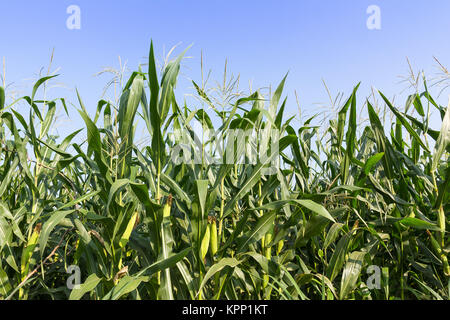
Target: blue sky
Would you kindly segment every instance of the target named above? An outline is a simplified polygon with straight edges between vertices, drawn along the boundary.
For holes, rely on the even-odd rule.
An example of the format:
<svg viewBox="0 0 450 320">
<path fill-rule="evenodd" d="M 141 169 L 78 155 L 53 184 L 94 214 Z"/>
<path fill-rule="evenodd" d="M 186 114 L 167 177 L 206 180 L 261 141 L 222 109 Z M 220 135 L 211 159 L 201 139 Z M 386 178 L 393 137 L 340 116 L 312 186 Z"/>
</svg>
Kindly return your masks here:
<svg viewBox="0 0 450 320">
<path fill-rule="evenodd" d="M 242 89 L 247 89 L 250 80 L 254 89 L 268 85 L 276 86 L 285 74 L 289 71 L 285 93 L 289 96 L 288 114 L 297 113 L 294 90 L 298 93 L 302 110 L 307 114 L 317 112 L 319 104 L 328 104 L 328 97 L 322 82 L 324 78 L 333 96 L 340 92 L 349 95 L 354 85 L 361 81 L 360 97 L 368 96 L 373 85 L 391 98 L 409 86 L 398 77 L 408 75 L 407 56 L 415 71 L 424 70 L 429 77 L 435 76 L 438 70 L 434 55 L 446 66 L 450 66 L 449 18 L 450 4 L 449 0 L 417 1 L 348 0 L 296 1 L 154 1 L 106 1 L 102 0 L 40 1 L 1 1 L 0 17 L 0 57 L 6 60 L 6 79 L 10 89 L 22 94 L 30 94 L 31 78 L 36 77 L 42 67 L 46 68 L 53 48 L 55 52 L 52 70 L 58 68 L 59 78 L 52 83 L 65 87 L 51 90 L 50 96 L 62 95 L 77 106 L 73 88 L 77 87 L 89 111 L 93 113 L 109 76 L 94 77 L 95 73 L 109 66 L 118 67 L 118 55 L 127 63 L 131 71 L 144 62 L 148 53 L 150 38 L 154 40 L 155 52 L 160 61 L 172 46 L 179 44 L 176 53 L 193 43 L 183 63 L 181 78 L 177 90 L 179 96 L 192 91 L 189 79 L 200 82 L 200 52 L 203 52 L 205 70 L 213 69 L 212 80 L 221 79 L 225 59 L 228 59 L 229 72 L 240 76 Z M 366 10 L 369 5 L 378 5 L 381 10 L 381 30 L 369 30 L 366 26 L 367 15 Z M 68 30 L 66 8 L 73 4 L 81 8 L 81 30 Z M 70 109 L 71 121 L 65 122 L 62 131 L 81 126 L 75 108 Z M 395 101 L 400 108 L 403 104 L 405 96 L 398 96 Z M 439 100 L 444 106 L 447 102 L 448 91 Z"/>
</svg>

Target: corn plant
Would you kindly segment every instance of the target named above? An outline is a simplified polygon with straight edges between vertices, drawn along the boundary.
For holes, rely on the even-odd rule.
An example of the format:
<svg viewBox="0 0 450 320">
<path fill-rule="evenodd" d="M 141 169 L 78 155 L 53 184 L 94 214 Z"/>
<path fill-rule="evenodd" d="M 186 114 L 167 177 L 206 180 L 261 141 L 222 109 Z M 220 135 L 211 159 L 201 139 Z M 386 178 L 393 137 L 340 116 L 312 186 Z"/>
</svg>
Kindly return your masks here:
<svg viewBox="0 0 450 320">
<path fill-rule="evenodd" d="M 377 93 L 395 120 L 387 127 L 383 117 L 368 99 L 364 104 L 369 120 L 363 125 L 357 124 L 358 84 L 322 133 L 314 123 L 315 115 L 296 128 L 291 118 L 285 119 L 284 114 L 288 101 L 283 96 L 285 76 L 272 94 L 265 94 L 259 90 L 245 94 L 230 94 L 221 102 L 202 84 L 193 83 L 201 108 L 190 107 L 188 102 L 178 103 L 174 92 L 184 52 L 158 71 L 152 43 L 149 54 L 148 69 L 133 72 L 123 87 L 118 102 L 99 100 L 94 117 L 90 116 L 78 91 L 79 112 L 85 126 L 63 138 L 50 134 L 57 106 L 69 113 L 65 99 L 39 98 L 40 87 L 55 76 L 43 77 L 35 83 L 31 94 L 10 102 L 4 88 L 0 90 L 0 299 L 369 299 L 449 299 L 450 281 L 448 224 L 450 168 L 450 106 L 444 107 L 435 102 L 424 81 L 424 90 L 410 95 L 404 108 L 397 108 L 382 92 Z M 144 125 L 149 143 L 142 146 L 135 139 L 138 122 Z M 74 265 L 81 271 L 79 285 L 70 288 L 67 280 Z M 430 128 L 431 110 L 438 112 L 442 121 L 441 128 Z M 369 271 L 377 269 L 381 271 L 375 288 L 368 280 Z M 20 104 L 28 106 L 27 116 L 14 109 Z M 204 131 L 194 130 L 198 122 Z M 79 138 L 83 130 L 87 139 Z"/>
</svg>

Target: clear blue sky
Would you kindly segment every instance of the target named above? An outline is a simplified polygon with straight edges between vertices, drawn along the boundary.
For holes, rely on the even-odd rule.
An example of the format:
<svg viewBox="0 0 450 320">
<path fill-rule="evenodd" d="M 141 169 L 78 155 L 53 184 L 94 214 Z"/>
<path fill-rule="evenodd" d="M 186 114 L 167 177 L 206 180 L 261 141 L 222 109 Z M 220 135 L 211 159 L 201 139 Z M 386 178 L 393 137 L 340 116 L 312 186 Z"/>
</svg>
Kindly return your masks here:
<svg viewBox="0 0 450 320">
<path fill-rule="evenodd" d="M 271 85 L 275 86 L 289 70 L 286 92 L 290 98 L 288 113 L 293 114 L 297 109 L 293 92 L 298 91 L 301 106 L 305 113 L 312 114 L 317 108 L 316 103 L 327 103 L 328 99 L 322 83 L 324 78 L 333 95 L 343 91 L 347 97 L 355 83 L 362 82 L 360 95 L 364 97 L 369 94 L 371 86 L 381 90 L 390 98 L 408 86 L 397 77 L 408 74 L 407 56 L 416 70 L 424 69 L 431 78 L 437 71 L 434 55 L 445 65 L 450 67 L 450 0 L 418 1 L 390 0 L 254 1 L 213 1 L 136 1 L 73 0 L 9 1 L 1 0 L 0 23 L 0 57 L 6 60 L 6 79 L 13 89 L 23 94 L 31 92 L 29 78 L 36 77 L 41 67 L 46 67 L 53 47 L 55 51 L 53 69 L 59 66 L 61 75 L 54 83 L 64 84 L 65 89 L 56 89 L 50 95 L 64 95 L 77 106 L 73 88 L 78 88 L 89 111 L 93 114 L 98 100 L 109 76 L 94 77 L 95 73 L 108 66 L 118 67 L 118 56 L 127 61 L 131 71 L 148 56 L 150 38 L 154 41 L 156 54 L 159 59 L 174 45 L 179 44 L 176 53 L 193 43 L 187 55 L 192 58 L 183 61 L 182 78 L 177 91 L 182 94 L 192 92 L 187 79 L 200 80 L 200 51 L 204 54 L 205 69 L 213 69 L 213 79 L 219 80 L 226 57 L 231 73 L 240 74 L 243 88 L 251 79 L 254 88 Z M 378 5 L 381 10 L 381 30 L 370 30 L 365 26 L 368 15 L 365 11 L 369 5 Z M 81 30 L 68 30 L 66 8 L 73 3 L 81 8 Z M 74 108 L 69 111 L 74 118 L 64 128 L 78 128 L 81 124 Z M 439 100 L 445 105 L 448 92 Z M 404 98 L 397 101 L 399 106 L 404 104 Z"/>
</svg>

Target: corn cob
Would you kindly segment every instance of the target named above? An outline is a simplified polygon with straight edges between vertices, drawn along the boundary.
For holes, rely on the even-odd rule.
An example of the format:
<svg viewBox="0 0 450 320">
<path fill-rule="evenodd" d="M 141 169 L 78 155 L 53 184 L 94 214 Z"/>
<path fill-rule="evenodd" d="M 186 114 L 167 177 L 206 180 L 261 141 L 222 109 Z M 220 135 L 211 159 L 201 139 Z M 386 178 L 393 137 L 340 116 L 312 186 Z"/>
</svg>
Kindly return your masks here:
<svg viewBox="0 0 450 320">
<path fill-rule="evenodd" d="M 208 221 L 210 224 L 210 251 L 212 256 L 213 256 L 217 253 L 218 249 L 218 235 L 216 219 L 214 217 L 210 216 L 209 218 L 208 216 Z"/>
</svg>

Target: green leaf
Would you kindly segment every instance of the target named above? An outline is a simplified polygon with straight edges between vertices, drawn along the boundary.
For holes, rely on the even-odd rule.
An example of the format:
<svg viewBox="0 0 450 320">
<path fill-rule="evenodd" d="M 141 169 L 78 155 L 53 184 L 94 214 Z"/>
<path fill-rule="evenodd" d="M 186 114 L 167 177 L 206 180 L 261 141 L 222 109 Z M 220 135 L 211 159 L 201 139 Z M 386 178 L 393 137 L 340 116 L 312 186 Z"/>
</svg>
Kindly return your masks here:
<svg viewBox="0 0 450 320">
<path fill-rule="evenodd" d="M 415 218 L 411 217 L 402 218 L 399 222 L 404 225 L 410 227 L 417 229 L 421 229 L 439 231 L 440 229 L 438 226 L 432 223 Z"/>
<path fill-rule="evenodd" d="M 359 83 L 353 91 L 351 100 L 350 109 L 349 122 L 346 137 L 346 151 L 343 162 L 341 164 L 342 181 L 346 184 L 348 179 L 350 167 L 350 163 L 354 156 L 355 147 L 356 143 L 356 125 L 357 127 L 356 118 L 356 92 L 359 86 Z"/>
<path fill-rule="evenodd" d="M 39 136 L 41 138 L 45 136 L 48 132 L 52 123 L 53 123 L 54 118 L 56 111 L 56 106 L 55 102 L 50 102 L 48 105 L 48 110 L 44 120 L 42 123 Z"/>
<path fill-rule="evenodd" d="M 197 190 L 200 206 L 202 214 L 202 216 L 204 219 L 206 214 L 207 214 L 205 211 L 206 205 L 206 201 L 208 189 L 208 180 L 196 180 Z"/>
<path fill-rule="evenodd" d="M 102 152 L 102 147 L 99 130 L 94 123 L 84 111 L 78 110 L 85 123 L 87 128 L 87 137 L 89 149 L 93 151 L 95 156 L 95 160 L 99 168 L 101 173 L 106 176 L 107 169 Z"/>
<path fill-rule="evenodd" d="M 450 143 L 450 100 L 443 120 L 439 136 L 437 142 L 436 140 L 435 148 L 432 160 L 432 165 L 431 170 L 435 172 L 437 168 L 440 160 L 445 150 Z"/>
<path fill-rule="evenodd" d="M 170 255 L 168 258 L 159 260 L 151 265 L 145 268 L 137 273 L 136 276 L 147 275 L 145 276 L 150 276 L 156 273 L 156 272 L 171 268 L 174 266 L 186 256 L 192 249 L 193 248 L 186 248 L 184 249 L 178 253 Z"/>
<path fill-rule="evenodd" d="M 279 150 L 272 150 L 271 155 L 267 157 L 264 162 L 262 162 L 255 166 L 248 178 L 240 187 L 239 191 L 228 201 L 224 209 L 223 217 L 228 216 L 232 211 L 236 201 L 240 200 L 241 198 L 251 190 L 260 179 L 264 168 L 268 164 L 276 157 L 280 155 L 278 154 L 298 138 L 293 135 L 289 135 L 282 138 L 279 143 Z"/>
<path fill-rule="evenodd" d="M 402 115 L 390 102 L 381 92 L 379 92 L 386 104 L 396 116 L 407 130 L 411 136 L 415 138 L 420 145 L 428 152 L 429 152 L 428 148 L 427 147 L 422 141 L 419 136 L 416 132 Z"/>
<path fill-rule="evenodd" d="M 384 152 L 380 152 L 372 156 L 368 159 L 364 165 L 364 172 L 367 176 L 368 175 L 372 168 L 381 160 L 384 155 Z"/>
<path fill-rule="evenodd" d="M 43 224 L 40 235 L 39 240 L 39 246 L 41 255 L 43 255 L 45 248 L 49 238 L 50 234 L 57 225 L 68 215 L 74 212 L 76 210 L 68 210 L 64 211 L 57 211 L 53 213 L 52 214 L 48 220 Z"/>
<path fill-rule="evenodd" d="M 132 231 L 135 225 L 136 220 L 138 215 L 137 211 L 135 212 L 134 212 L 127 224 L 126 228 L 121 237 L 119 241 L 119 246 L 123 248 L 127 244 L 130 237 Z"/>
<path fill-rule="evenodd" d="M 334 218 L 330 214 L 323 206 L 311 200 L 304 200 L 290 199 L 285 200 L 280 200 L 271 202 L 260 207 L 255 208 L 251 210 L 277 210 L 281 208 L 287 204 L 298 204 L 310 210 L 315 213 L 324 217 L 334 222 L 335 222 Z"/>
<path fill-rule="evenodd" d="M 147 282 L 149 279 L 149 277 L 143 276 L 138 277 L 134 277 L 126 275 L 127 276 L 125 276 L 119 280 L 118 284 L 103 297 L 102 300 L 117 300 L 124 295 L 129 293 L 136 289 L 141 283 L 142 282 Z"/>
<path fill-rule="evenodd" d="M 339 234 L 340 231 L 344 225 L 345 224 L 339 223 L 334 223 L 330 228 L 327 233 L 324 243 L 323 248 L 324 246 L 324 250 L 328 248 L 337 238 Z"/>
<path fill-rule="evenodd" d="M 163 172 L 162 172 L 160 177 L 162 182 L 168 186 L 173 193 L 177 195 L 180 199 L 184 201 L 189 205 L 191 204 L 191 200 L 188 195 L 177 183 L 177 182 Z"/>
<path fill-rule="evenodd" d="M 9 292 L 12 290 L 12 287 L 9 280 L 8 276 L 1 266 L 0 267 L 0 297 L 3 297 L 3 299 L 7 297 Z"/>
<path fill-rule="evenodd" d="M 122 99 L 121 101 L 119 111 L 119 131 L 122 141 L 127 141 L 130 143 L 132 142 L 131 138 L 133 124 L 136 112 L 140 102 L 144 84 L 142 75 L 137 75 L 134 79 L 130 88 L 127 92 L 126 98 L 122 104 Z"/>
<path fill-rule="evenodd" d="M 416 110 L 419 114 L 420 116 L 424 117 L 425 115 L 425 113 L 421 102 L 420 97 L 417 93 L 413 101 L 413 104 Z"/>
<path fill-rule="evenodd" d="M 0 112 L 5 106 L 5 91 L 3 87 L 1 85 L 0 87 Z"/>
<path fill-rule="evenodd" d="M 207 282 L 212 276 L 218 272 L 220 272 L 223 268 L 228 267 L 234 268 L 235 267 L 239 265 L 242 261 L 243 260 L 238 260 L 235 258 L 222 258 L 222 259 L 209 268 L 209 269 L 205 275 L 201 283 L 198 291 L 196 297 L 199 294 Z"/>
<path fill-rule="evenodd" d="M 85 294 L 95 289 L 102 279 L 100 278 L 95 274 L 90 274 L 84 283 L 73 289 L 72 290 L 69 297 L 69 300 L 80 300 L 83 296 Z"/>
<path fill-rule="evenodd" d="M 341 300 L 347 297 L 347 296 L 355 287 L 361 271 L 363 263 L 363 260 L 367 252 L 355 251 L 350 254 L 344 267 L 341 281 L 340 296 L 339 294 Z"/>
<path fill-rule="evenodd" d="M 57 76 L 59 75 L 54 75 L 52 76 L 48 76 L 40 78 L 34 85 L 33 88 L 31 97 L 31 101 L 34 101 L 34 97 L 38 89 L 42 84 L 48 80 Z"/>
<path fill-rule="evenodd" d="M 59 211 L 63 209 L 71 207 L 86 200 L 91 199 L 101 191 L 94 191 L 89 193 L 88 193 L 79 197 L 79 198 L 73 200 L 65 204 L 58 208 Z"/>
<path fill-rule="evenodd" d="M 351 231 L 342 237 L 337 244 L 326 270 L 326 275 L 332 282 L 337 275 L 338 275 L 344 264 L 345 260 L 345 256 L 347 252 L 351 237 Z"/>
<path fill-rule="evenodd" d="M 266 213 L 263 217 L 259 219 L 255 227 L 241 239 L 242 243 L 240 245 L 237 250 L 238 253 L 243 251 L 248 245 L 257 241 L 261 239 L 273 225 L 276 215 L 276 211 L 271 211 L 273 212 Z"/>
</svg>

